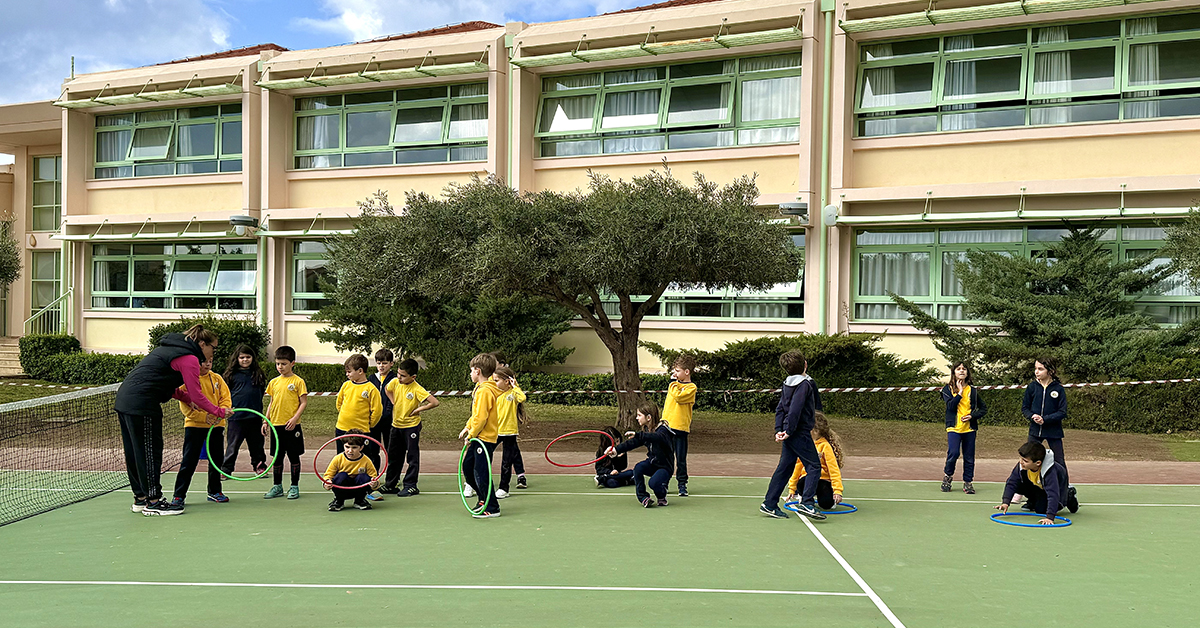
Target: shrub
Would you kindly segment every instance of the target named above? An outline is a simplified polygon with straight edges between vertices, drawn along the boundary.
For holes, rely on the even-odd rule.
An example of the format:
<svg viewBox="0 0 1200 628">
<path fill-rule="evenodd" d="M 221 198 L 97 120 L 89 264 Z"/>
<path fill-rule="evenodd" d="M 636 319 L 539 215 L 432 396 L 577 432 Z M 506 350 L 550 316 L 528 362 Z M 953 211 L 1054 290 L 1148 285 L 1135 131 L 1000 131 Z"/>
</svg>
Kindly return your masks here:
<svg viewBox="0 0 1200 628">
<path fill-rule="evenodd" d="M 192 317 L 182 317 L 179 321 L 157 325 L 151 328 L 149 334 L 149 350 L 153 350 L 164 335 L 168 333 L 182 333 L 197 323 L 214 332 L 220 340 L 214 354 L 214 371 L 223 372 L 230 355 L 240 343 L 258 349 L 260 363 L 270 363 L 268 349 L 270 345 L 270 334 L 267 327 L 258 323 L 252 318 L 233 316 L 217 316 L 211 311 L 201 315 Z"/>
<path fill-rule="evenodd" d="M 815 334 L 769 337 L 727 343 L 724 348 L 713 351 L 667 349 L 655 343 L 645 342 L 640 344 L 661 360 L 667 368 L 679 354 L 688 353 L 696 358 L 699 372 L 693 376 L 701 386 L 728 388 L 728 381 L 752 382 L 763 388 L 778 387 L 786 375 L 778 363 L 781 353 L 795 349 L 801 350 L 808 360 L 809 372 L 820 385 L 828 387 L 910 385 L 928 383 L 938 376 L 937 371 L 926 367 L 926 360 L 905 360 L 884 351 L 877 345 L 883 334 L 855 334 L 843 333 L 833 335 Z"/>
<path fill-rule="evenodd" d="M 19 358 L 23 372 L 33 378 L 48 381 L 54 381 L 49 376 L 56 360 L 57 354 L 69 354 L 82 352 L 79 340 L 71 335 L 63 334 L 35 334 L 25 336 L 19 339 Z"/>
<path fill-rule="evenodd" d="M 93 353 L 56 354 L 53 367 L 46 380 L 64 384 L 104 385 L 121 382 L 127 375 L 145 356 L 137 355 Z"/>
</svg>

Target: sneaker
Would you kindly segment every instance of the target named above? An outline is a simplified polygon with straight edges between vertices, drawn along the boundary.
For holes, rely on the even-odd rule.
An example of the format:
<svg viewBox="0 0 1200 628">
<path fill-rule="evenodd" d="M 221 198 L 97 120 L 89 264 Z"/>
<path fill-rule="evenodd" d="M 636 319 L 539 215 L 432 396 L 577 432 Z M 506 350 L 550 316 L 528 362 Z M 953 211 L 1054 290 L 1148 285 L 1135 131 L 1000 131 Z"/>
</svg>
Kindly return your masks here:
<svg viewBox="0 0 1200 628">
<path fill-rule="evenodd" d="M 405 487 L 397 491 L 396 496 L 399 497 L 409 497 L 417 495 L 420 493 L 419 489 L 414 486 L 409 487 Z"/>
<path fill-rule="evenodd" d="M 516 487 L 518 489 L 527 489 L 528 485 L 527 480 L 525 475 L 518 475 Z"/>
<path fill-rule="evenodd" d="M 599 475 L 595 476 L 594 477 L 595 487 L 597 488 L 601 488 L 602 486 L 601 480 Z"/>
<path fill-rule="evenodd" d="M 383 501 L 384 499 L 383 495 L 377 492 L 369 492 L 365 497 L 366 500 L 373 501 Z"/>
<path fill-rule="evenodd" d="M 360 498 L 356 499 L 353 503 L 354 508 L 361 510 L 371 510 L 372 508 L 371 504 L 367 500 L 369 496 L 365 498 Z"/>
<path fill-rule="evenodd" d="M 287 495 L 287 499 L 291 500 L 300 498 L 300 493 L 298 487 L 294 485 L 289 488 Z"/>
<path fill-rule="evenodd" d="M 207 500 L 212 502 L 221 503 L 225 503 L 229 502 L 229 498 L 222 493 L 219 492 L 214 494 L 207 494 Z"/>
<path fill-rule="evenodd" d="M 650 508 L 656 506 L 656 501 L 652 498 L 648 497 L 642 500 L 642 505 L 646 508 Z"/>
<path fill-rule="evenodd" d="M 463 491 L 463 496 L 468 498 L 476 495 L 475 491 L 471 486 L 467 485 Z"/>
<path fill-rule="evenodd" d="M 1021 510 L 1031 512 L 1035 511 L 1034 510 L 1033 504 L 1027 501 L 1021 505 Z"/>
<path fill-rule="evenodd" d="M 146 498 L 144 497 L 139 498 L 135 497 L 135 501 L 131 506 L 131 511 L 135 513 L 142 513 L 148 502 Z"/>
<path fill-rule="evenodd" d="M 254 470 L 255 474 L 264 474 L 268 467 L 265 462 L 261 462 L 254 466 Z"/>
<path fill-rule="evenodd" d="M 330 512 L 337 512 L 343 510 L 343 500 L 334 498 L 334 500 L 329 503 L 328 510 Z"/>
<path fill-rule="evenodd" d="M 1073 514 L 1078 512 L 1080 505 L 1077 498 L 1076 488 L 1073 486 L 1069 486 L 1068 490 L 1067 503 L 1068 510 Z"/>
<path fill-rule="evenodd" d="M 168 516 L 181 514 L 185 511 L 184 500 L 180 498 L 173 498 L 169 503 L 164 499 L 152 504 L 147 504 L 141 513 L 146 516 Z"/>
<path fill-rule="evenodd" d="M 657 502 L 657 506 L 664 507 L 668 505 L 668 501 L 665 497 L 664 498 L 658 499 Z"/>
<path fill-rule="evenodd" d="M 952 478 L 948 475 L 944 475 L 941 485 L 941 492 L 951 492 L 952 488 Z"/>
<path fill-rule="evenodd" d="M 764 503 L 760 505 L 760 513 L 779 519 L 786 519 L 790 516 L 777 507 L 770 507 Z"/>
<path fill-rule="evenodd" d="M 501 516 L 501 514 L 498 510 L 497 512 L 484 512 L 471 515 L 477 519 L 484 519 L 497 518 Z"/>
<path fill-rule="evenodd" d="M 680 483 L 678 487 L 678 497 L 688 497 L 689 495 L 686 483 Z"/>
<path fill-rule="evenodd" d="M 802 503 L 797 505 L 796 512 L 804 516 L 814 520 L 825 520 L 827 517 L 813 504 L 804 504 Z"/>
<path fill-rule="evenodd" d="M 964 494 L 972 494 L 970 495 L 977 494 L 971 482 L 964 482 L 963 489 Z"/>
<path fill-rule="evenodd" d="M 283 489 L 281 485 L 273 485 L 266 494 L 263 495 L 264 499 L 270 499 L 282 496 L 285 494 Z"/>
<path fill-rule="evenodd" d="M 496 499 L 504 499 L 509 496 L 509 492 L 502 489 L 496 490 Z"/>
</svg>

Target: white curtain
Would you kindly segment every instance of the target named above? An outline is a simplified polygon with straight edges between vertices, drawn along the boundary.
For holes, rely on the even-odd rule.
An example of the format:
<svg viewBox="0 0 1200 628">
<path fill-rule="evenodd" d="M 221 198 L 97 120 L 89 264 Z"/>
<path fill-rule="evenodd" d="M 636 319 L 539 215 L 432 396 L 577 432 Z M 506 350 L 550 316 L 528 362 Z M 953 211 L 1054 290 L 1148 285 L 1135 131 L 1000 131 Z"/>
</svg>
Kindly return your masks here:
<svg viewBox="0 0 1200 628">
<path fill-rule="evenodd" d="M 132 133 L 129 129 L 118 131 L 102 132 L 97 134 L 96 161 L 101 163 L 125 161 L 127 154 Z"/>
<path fill-rule="evenodd" d="M 1069 51 L 1055 51 L 1046 53 L 1037 54 L 1034 70 L 1035 74 L 1035 95 L 1071 92 L 1071 63 Z M 1037 125 L 1071 123 L 1071 108 L 1065 107 L 1037 108 L 1031 109 L 1031 123 Z M 1064 26 L 1038 28 L 1038 44 L 1064 43 L 1069 41 L 1068 27 Z M 1069 98 L 1043 99 L 1042 102 L 1069 102 Z"/>
<path fill-rule="evenodd" d="M 339 148 L 339 140 L 338 135 L 339 115 L 305 116 L 297 119 L 297 150 L 308 150 L 335 149 Z"/>
<path fill-rule="evenodd" d="M 896 105 L 896 91 L 895 68 L 890 67 L 864 69 L 862 106 L 868 107 Z M 873 134 L 883 136 L 896 134 L 898 129 L 897 120 L 872 120 Z M 893 55 L 892 44 L 881 44 L 871 47 L 876 55 L 882 57 L 889 57 Z"/>
<path fill-rule="evenodd" d="M 1130 57 L 1128 61 L 1129 79 L 1132 84 L 1152 84 L 1160 81 L 1158 44 L 1136 44 L 1129 47 Z M 1125 117 L 1129 119 L 1158 117 L 1159 113 L 1159 103 L 1155 101 L 1126 103 Z M 1127 36 L 1138 36 L 1153 35 L 1158 33 L 1156 17 L 1132 19 L 1127 21 Z M 1159 96 L 1158 90 L 1147 90 L 1130 93 L 1133 98 Z"/>
<path fill-rule="evenodd" d="M 487 103 L 476 103 L 474 104 L 456 105 L 452 107 L 450 126 L 448 135 L 449 139 L 483 138 L 488 135 Z"/>
<path fill-rule="evenodd" d="M 636 127 L 656 126 L 658 122 L 661 93 L 661 89 L 652 89 L 623 92 L 613 92 L 606 95 L 604 104 L 601 128 L 605 130 Z"/>
<path fill-rule="evenodd" d="M 944 80 L 944 88 L 947 94 L 963 95 L 976 93 L 977 89 L 976 70 L 974 62 L 951 62 L 946 64 L 946 76 Z M 942 117 L 942 130 L 956 130 L 977 128 L 975 115 L 967 113 Z M 962 35 L 945 38 L 945 52 L 968 50 L 974 48 L 973 35 Z M 973 102 L 968 104 L 950 105 L 943 108 L 944 111 L 961 111 L 977 108 Z"/>
<path fill-rule="evenodd" d="M 797 76 L 749 81 L 744 81 L 742 85 L 741 104 L 741 121 L 748 122 L 798 118 L 801 110 L 800 101 L 801 77 Z"/>
<path fill-rule="evenodd" d="M 926 252 L 882 252 L 880 253 L 861 253 L 859 259 L 859 296 L 885 296 L 890 292 L 903 296 L 929 296 L 930 254 Z"/>
</svg>

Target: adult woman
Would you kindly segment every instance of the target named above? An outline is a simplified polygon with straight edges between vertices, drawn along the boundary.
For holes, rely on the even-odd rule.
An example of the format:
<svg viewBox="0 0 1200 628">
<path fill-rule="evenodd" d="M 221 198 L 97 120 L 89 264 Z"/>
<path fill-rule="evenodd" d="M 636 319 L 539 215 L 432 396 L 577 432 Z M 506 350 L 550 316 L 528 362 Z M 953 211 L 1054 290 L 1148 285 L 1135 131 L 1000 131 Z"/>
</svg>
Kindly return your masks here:
<svg viewBox="0 0 1200 628">
<path fill-rule="evenodd" d="M 969 494 L 974 494 L 973 481 L 975 462 L 975 447 L 978 422 L 988 411 L 980 396 L 978 389 L 974 387 L 971 369 L 965 362 L 957 362 L 953 367 L 950 382 L 941 390 L 941 395 L 946 405 L 945 414 L 945 422 L 947 437 L 947 454 L 941 488 L 942 492 L 950 492 L 952 488 L 952 480 L 960 453 L 963 459 L 963 492 Z"/>
<path fill-rule="evenodd" d="M 211 359 L 218 342 L 216 335 L 199 324 L 182 333 L 167 333 L 159 343 L 127 376 L 117 391 L 115 407 L 120 423 L 128 476 L 135 500 L 131 509 L 135 512 L 149 511 L 153 514 L 169 515 L 183 513 L 182 503 L 176 505 L 163 500 L 160 479 L 163 445 L 161 404 L 174 399 L 189 403 L 217 417 L 226 418 L 230 414 L 226 409 L 215 406 L 204 396 L 198 379 L 200 361 Z M 179 391 L 180 385 L 186 385 L 187 392 Z"/>
</svg>

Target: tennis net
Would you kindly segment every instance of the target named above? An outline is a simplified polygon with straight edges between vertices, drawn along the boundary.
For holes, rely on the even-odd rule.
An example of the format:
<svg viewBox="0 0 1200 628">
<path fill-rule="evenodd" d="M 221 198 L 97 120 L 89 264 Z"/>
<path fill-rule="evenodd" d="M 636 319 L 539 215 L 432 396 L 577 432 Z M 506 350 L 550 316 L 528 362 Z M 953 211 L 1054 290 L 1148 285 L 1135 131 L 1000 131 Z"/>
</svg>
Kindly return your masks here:
<svg viewBox="0 0 1200 628">
<path fill-rule="evenodd" d="M 117 384 L 0 405 L 0 526 L 108 493 L 128 486 L 120 428 L 114 407 Z M 182 440 L 182 419 L 177 403 L 164 404 L 164 437 L 163 470 L 178 467 Z"/>
</svg>

